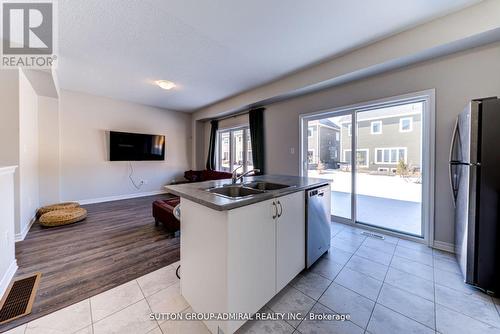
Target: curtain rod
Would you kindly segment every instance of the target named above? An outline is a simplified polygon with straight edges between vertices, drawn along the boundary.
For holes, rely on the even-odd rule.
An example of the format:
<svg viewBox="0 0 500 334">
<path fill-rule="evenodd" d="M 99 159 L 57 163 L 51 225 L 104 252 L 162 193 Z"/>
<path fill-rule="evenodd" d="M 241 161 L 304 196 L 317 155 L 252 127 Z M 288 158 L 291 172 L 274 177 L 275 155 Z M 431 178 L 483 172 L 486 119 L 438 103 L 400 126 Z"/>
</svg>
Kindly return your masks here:
<svg viewBox="0 0 500 334">
<path fill-rule="evenodd" d="M 220 121 L 227 119 L 233 118 L 236 117 L 250 113 L 248 109 L 247 111 L 241 112 L 236 113 L 225 116 L 219 118 L 215 118 L 215 120 Z"/>
<path fill-rule="evenodd" d="M 251 108 L 244 111 L 242 111 L 231 114 L 217 118 L 213 118 L 212 120 L 216 120 L 219 121 L 236 117 L 243 115 L 248 114 L 251 110 L 264 109 L 264 107 L 258 107 L 254 108 Z"/>
</svg>

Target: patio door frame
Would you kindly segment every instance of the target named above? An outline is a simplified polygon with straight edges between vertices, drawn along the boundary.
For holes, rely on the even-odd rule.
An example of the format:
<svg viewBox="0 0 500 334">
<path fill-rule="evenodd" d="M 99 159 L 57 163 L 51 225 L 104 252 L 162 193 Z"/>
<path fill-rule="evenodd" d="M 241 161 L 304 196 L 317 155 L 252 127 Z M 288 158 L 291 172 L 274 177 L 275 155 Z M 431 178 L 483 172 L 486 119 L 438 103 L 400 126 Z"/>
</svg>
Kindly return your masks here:
<svg viewBox="0 0 500 334">
<path fill-rule="evenodd" d="M 354 226 L 362 225 L 363 228 L 377 232 L 378 231 L 401 238 L 421 242 L 433 247 L 434 240 L 434 217 L 435 141 L 435 89 L 427 90 L 364 102 L 337 108 L 328 109 L 305 114 L 299 115 L 300 149 L 299 171 L 301 176 L 307 176 L 308 166 L 307 154 L 308 150 L 308 122 L 325 118 L 350 115 L 352 124 L 351 151 L 351 219 L 332 215 L 332 220 Z M 422 171 L 422 193 L 421 212 L 422 238 L 412 235 L 356 221 L 356 178 L 357 168 L 356 164 L 357 124 L 357 113 L 385 107 L 411 103 L 423 101 L 421 141 L 422 147 L 421 151 Z"/>
</svg>

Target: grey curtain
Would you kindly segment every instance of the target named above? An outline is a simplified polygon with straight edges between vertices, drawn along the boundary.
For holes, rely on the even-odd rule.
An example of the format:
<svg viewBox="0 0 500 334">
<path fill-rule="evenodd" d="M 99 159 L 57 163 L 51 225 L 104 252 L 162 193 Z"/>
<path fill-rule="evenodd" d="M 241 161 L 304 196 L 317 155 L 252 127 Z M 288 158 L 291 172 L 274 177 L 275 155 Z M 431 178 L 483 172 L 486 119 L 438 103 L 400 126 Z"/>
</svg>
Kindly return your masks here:
<svg viewBox="0 0 500 334">
<path fill-rule="evenodd" d="M 249 111 L 249 124 L 251 139 L 253 164 L 254 168 L 259 169 L 261 174 L 265 174 L 265 158 L 264 123 L 264 112 L 265 108 L 257 108 Z"/>
<path fill-rule="evenodd" d="M 216 149 L 216 143 L 218 127 L 218 120 L 212 120 L 211 123 L 211 128 L 209 146 L 208 156 L 206 165 L 206 169 L 209 170 L 215 170 L 216 168 L 216 155 L 215 157 Z"/>
</svg>

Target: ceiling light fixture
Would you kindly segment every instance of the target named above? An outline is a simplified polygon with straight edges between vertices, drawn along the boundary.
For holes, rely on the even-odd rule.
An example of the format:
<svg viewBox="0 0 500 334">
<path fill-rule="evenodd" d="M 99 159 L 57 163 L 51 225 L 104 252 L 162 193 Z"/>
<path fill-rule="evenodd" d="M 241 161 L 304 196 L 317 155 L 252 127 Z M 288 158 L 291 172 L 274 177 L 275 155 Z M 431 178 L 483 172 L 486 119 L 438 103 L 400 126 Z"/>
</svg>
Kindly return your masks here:
<svg viewBox="0 0 500 334">
<path fill-rule="evenodd" d="M 169 90 L 175 87 L 176 86 L 173 82 L 166 80 L 159 80 L 155 82 L 160 88 L 167 90 Z"/>
</svg>

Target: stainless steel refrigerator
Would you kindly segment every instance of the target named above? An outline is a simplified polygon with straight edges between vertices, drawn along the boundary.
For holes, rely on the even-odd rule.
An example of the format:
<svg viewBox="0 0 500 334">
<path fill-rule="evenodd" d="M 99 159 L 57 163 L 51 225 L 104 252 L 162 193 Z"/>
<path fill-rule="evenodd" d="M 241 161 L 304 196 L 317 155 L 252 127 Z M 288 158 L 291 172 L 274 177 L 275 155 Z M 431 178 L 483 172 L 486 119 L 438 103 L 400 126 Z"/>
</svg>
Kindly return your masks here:
<svg viewBox="0 0 500 334">
<path fill-rule="evenodd" d="M 500 212 L 500 101 L 497 97 L 471 101 L 467 107 L 458 117 L 454 131 L 450 153 L 450 180 L 455 208 L 455 246 L 456 256 L 465 282 L 490 292 L 500 292 L 500 234 Z"/>
</svg>

